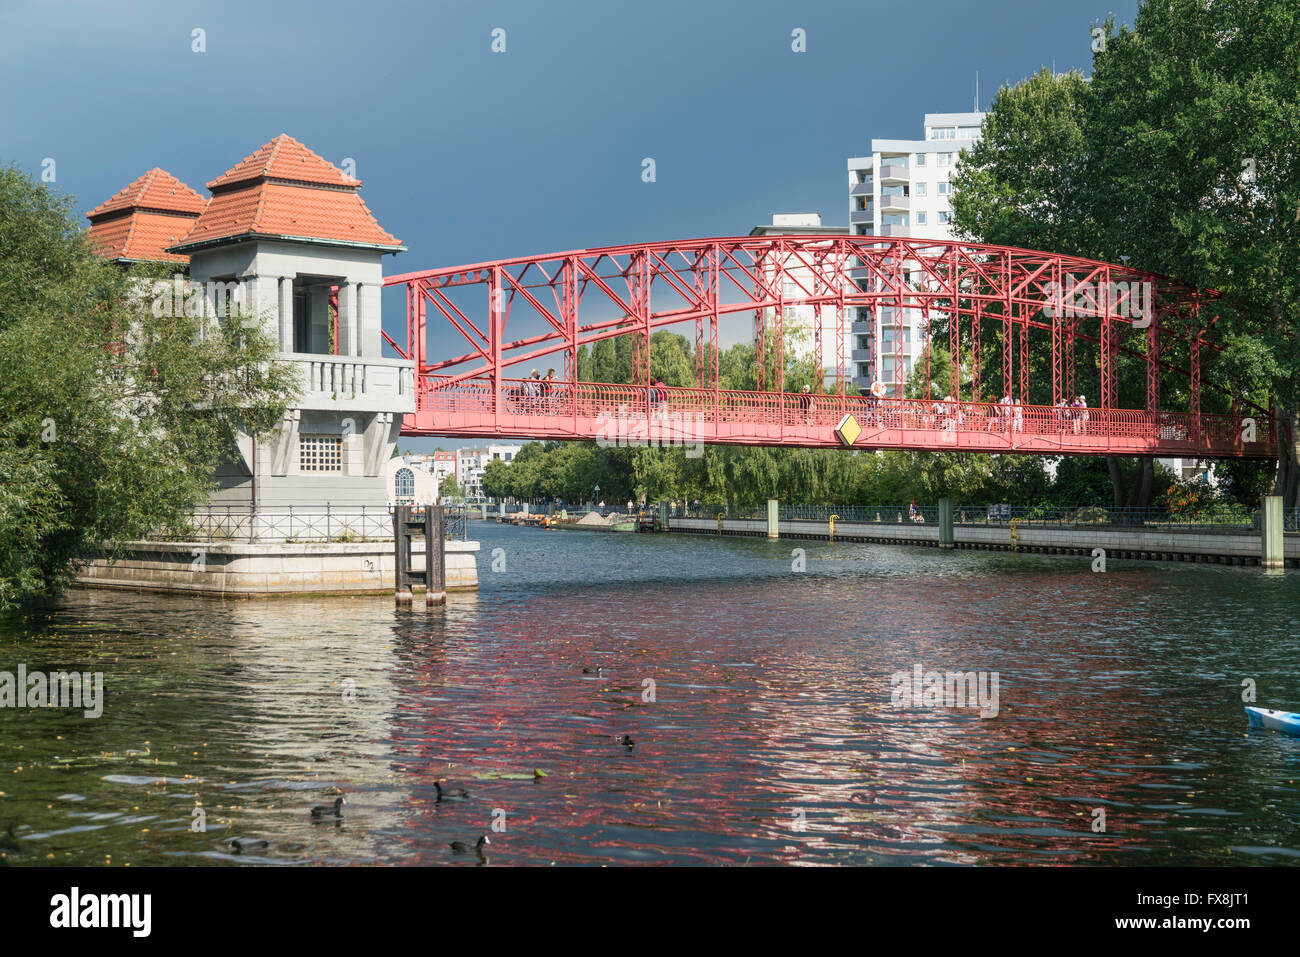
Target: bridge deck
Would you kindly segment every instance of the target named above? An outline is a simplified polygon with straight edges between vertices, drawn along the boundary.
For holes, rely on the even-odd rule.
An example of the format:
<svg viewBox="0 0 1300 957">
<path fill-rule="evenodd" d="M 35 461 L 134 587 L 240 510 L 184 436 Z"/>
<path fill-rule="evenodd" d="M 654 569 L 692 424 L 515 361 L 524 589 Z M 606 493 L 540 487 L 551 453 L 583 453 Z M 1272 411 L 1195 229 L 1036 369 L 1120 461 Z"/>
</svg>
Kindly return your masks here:
<svg viewBox="0 0 1300 957">
<path fill-rule="evenodd" d="M 845 446 L 835 431 L 847 414 L 861 430 L 852 447 L 1062 455 L 1150 454 L 1172 457 L 1271 457 L 1276 455 L 1270 418 L 1097 408 L 1082 409 L 917 400 L 669 388 L 667 402 L 651 402 L 642 387 L 587 383 L 563 386 L 545 397 L 525 394 L 522 380 L 512 380 L 496 394 L 488 383 L 476 380 L 441 383 L 426 375 L 415 412 L 405 418 L 403 434 L 475 437 L 523 436 L 544 439 L 593 440 L 605 445 L 677 445 L 716 444 L 825 448 Z"/>
</svg>

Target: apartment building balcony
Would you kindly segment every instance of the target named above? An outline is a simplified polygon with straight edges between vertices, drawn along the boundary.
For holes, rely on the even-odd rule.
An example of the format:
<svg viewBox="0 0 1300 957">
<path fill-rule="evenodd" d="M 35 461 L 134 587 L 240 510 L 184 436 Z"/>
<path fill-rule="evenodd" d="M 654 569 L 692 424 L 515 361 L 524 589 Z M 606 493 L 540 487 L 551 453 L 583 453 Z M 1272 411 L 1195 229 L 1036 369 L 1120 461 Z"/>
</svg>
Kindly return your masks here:
<svg viewBox="0 0 1300 957">
<path fill-rule="evenodd" d="M 344 356 L 298 353 L 281 353 L 276 361 L 291 363 L 299 373 L 303 394 L 293 407 L 307 410 L 408 413 L 415 411 L 415 394 L 413 380 L 414 363 L 409 360 L 374 357 Z"/>
<path fill-rule="evenodd" d="M 886 237 L 908 237 L 911 233 L 911 227 L 899 225 L 888 225 L 880 227 L 877 231 L 878 235 Z"/>
<path fill-rule="evenodd" d="M 850 224 L 862 224 L 871 225 L 874 221 L 874 208 L 868 208 L 864 210 L 852 210 L 850 216 Z"/>
<path fill-rule="evenodd" d="M 854 197 L 867 195 L 866 196 L 874 195 L 874 180 L 867 180 L 862 182 L 852 185 L 850 189 L 850 195 Z"/>
<path fill-rule="evenodd" d="M 911 196 L 896 195 L 882 195 L 880 202 L 881 210 L 906 211 L 911 211 Z"/>
<path fill-rule="evenodd" d="M 888 180 L 899 180 L 906 181 L 910 179 L 910 172 L 908 166 L 894 165 L 882 165 L 879 178 L 883 181 Z"/>
<path fill-rule="evenodd" d="M 851 332 L 856 335 L 874 335 L 875 331 L 875 322 L 870 320 L 863 320 L 861 321 L 855 321 L 851 323 Z"/>
<path fill-rule="evenodd" d="M 873 350 L 867 349 L 853 349 L 851 353 L 851 360 L 854 362 L 864 362 L 868 363 L 874 361 L 874 354 Z"/>
</svg>

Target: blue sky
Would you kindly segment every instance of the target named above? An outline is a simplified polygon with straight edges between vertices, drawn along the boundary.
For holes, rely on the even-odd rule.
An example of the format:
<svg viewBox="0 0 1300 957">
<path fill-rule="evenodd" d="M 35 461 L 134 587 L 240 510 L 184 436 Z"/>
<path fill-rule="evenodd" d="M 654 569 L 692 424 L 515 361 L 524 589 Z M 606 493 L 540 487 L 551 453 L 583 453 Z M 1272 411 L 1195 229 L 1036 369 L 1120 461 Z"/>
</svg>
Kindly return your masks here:
<svg viewBox="0 0 1300 957">
<path fill-rule="evenodd" d="M 919 138 L 923 113 L 971 110 L 977 70 L 984 109 L 999 84 L 1018 81 L 1044 65 L 1089 71 L 1091 26 L 1113 12 L 1119 22 L 1133 21 L 1137 0 L 937 0 L 925 3 L 830 0 L 662 0 L 644 3 L 568 0 L 489 0 L 453 3 L 257 2 L 58 3 L 5 0 L 0 5 L 0 160 L 39 175 L 46 157 L 56 161 L 57 186 L 74 194 L 80 215 L 156 164 L 198 189 L 280 132 L 288 133 L 333 162 L 354 158 L 364 198 L 382 225 L 403 240 L 409 251 L 384 262 L 388 273 L 618 243 L 744 233 L 776 212 L 819 211 L 829 225 L 848 222 L 846 158 L 868 152 L 870 138 Z M 402 301 L 385 296 L 385 325 L 398 339 Z M 505 29 L 506 52 L 491 52 L 493 29 Z M 640 178 L 645 156 L 657 163 L 654 184 Z M 791 51 L 793 29 L 806 32 L 806 53 Z M 206 33 L 206 53 L 191 51 L 195 27 Z"/>
</svg>

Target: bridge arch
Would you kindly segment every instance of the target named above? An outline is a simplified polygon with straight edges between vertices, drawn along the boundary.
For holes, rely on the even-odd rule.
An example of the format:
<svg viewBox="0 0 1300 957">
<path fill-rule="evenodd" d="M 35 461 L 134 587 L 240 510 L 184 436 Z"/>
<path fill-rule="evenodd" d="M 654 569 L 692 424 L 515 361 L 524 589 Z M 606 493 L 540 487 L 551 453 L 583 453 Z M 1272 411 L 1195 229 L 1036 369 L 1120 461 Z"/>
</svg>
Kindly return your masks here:
<svg viewBox="0 0 1300 957">
<path fill-rule="evenodd" d="M 628 441 L 936 449 L 1045 454 L 1153 454 L 1190 457 L 1273 456 L 1272 417 L 1241 397 L 1217 398 L 1229 413 L 1204 413 L 1201 395 L 1222 389 L 1204 379 L 1203 364 L 1221 349 L 1216 329 L 1220 297 L 1153 273 L 1080 257 L 958 241 L 844 235 L 707 238 L 578 250 L 401 274 L 384 280 L 407 291 L 407 343 L 390 345 L 416 362 L 417 410 L 404 421 L 404 433 Z M 904 395 L 901 368 L 885 397 L 851 394 L 844 352 L 854 312 L 873 316 L 881 309 L 919 311 L 927 341 L 947 347 L 945 368 L 931 368 L 932 349 L 925 349 L 918 396 Z M 786 391 L 787 309 L 810 306 L 816 333 L 834 337 L 834 377 L 811 399 Z M 757 389 L 722 390 L 718 365 L 724 324 L 749 317 L 758 346 Z M 661 328 L 686 332 L 694 344 L 694 382 L 657 392 L 650 388 L 650 336 Z M 638 382 L 580 382 L 577 377 L 579 348 L 624 335 L 632 338 Z M 1146 390 L 1139 408 L 1119 404 L 1121 362 L 1141 364 Z M 1079 359 L 1095 366 L 1098 389 L 1089 409 L 1061 407 L 1076 396 Z M 463 350 L 436 359 L 427 352 L 431 320 L 454 330 Z M 553 386 L 529 385 L 529 371 L 549 365 L 561 370 Z M 990 341 L 1000 361 L 993 371 L 981 366 Z M 1163 406 L 1170 393 L 1179 395 L 1181 408 Z"/>
</svg>

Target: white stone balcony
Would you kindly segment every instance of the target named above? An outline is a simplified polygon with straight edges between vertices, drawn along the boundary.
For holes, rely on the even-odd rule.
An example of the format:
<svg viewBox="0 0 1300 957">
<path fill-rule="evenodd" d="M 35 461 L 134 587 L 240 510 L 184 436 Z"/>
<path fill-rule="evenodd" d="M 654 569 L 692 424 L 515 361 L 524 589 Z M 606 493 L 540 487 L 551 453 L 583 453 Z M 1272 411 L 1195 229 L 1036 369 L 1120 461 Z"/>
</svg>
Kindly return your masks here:
<svg viewBox="0 0 1300 957">
<path fill-rule="evenodd" d="M 378 357 L 336 356 L 323 354 L 281 353 L 279 360 L 294 364 L 299 371 L 303 387 L 302 397 L 294 406 L 306 410 L 408 413 L 416 411 L 413 380 L 413 361 Z"/>
</svg>

